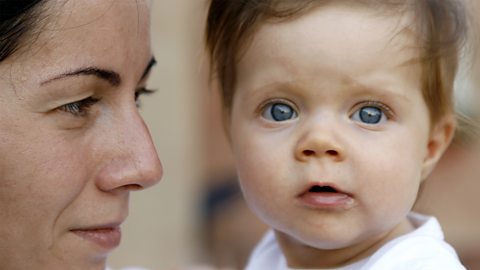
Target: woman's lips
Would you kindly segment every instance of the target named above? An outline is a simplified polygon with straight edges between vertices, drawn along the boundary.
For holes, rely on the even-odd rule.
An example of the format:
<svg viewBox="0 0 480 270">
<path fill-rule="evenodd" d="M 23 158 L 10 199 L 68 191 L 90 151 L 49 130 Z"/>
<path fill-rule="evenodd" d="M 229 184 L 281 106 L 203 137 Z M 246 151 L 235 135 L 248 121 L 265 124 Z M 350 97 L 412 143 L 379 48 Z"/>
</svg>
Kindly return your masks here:
<svg viewBox="0 0 480 270">
<path fill-rule="evenodd" d="M 82 238 L 92 242 L 103 248 L 108 250 L 112 250 L 120 245 L 121 237 L 121 231 L 119 226 L 114 226 L 110 227 L 105 227 L 82 229 L 75 229 L 71 231 Z"/>
</svg>

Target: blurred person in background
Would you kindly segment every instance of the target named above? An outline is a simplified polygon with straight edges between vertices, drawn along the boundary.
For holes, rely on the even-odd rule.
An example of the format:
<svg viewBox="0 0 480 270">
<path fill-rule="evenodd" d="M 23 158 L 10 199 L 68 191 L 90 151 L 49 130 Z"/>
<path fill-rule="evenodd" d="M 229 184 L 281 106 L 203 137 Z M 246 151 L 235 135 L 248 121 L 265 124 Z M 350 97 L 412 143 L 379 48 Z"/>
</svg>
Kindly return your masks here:
<svg viewBox="0 0 480 270">
<path fill-rule="evenodd" d="M 162 176 L 162 168 L 149 132 L 138 110 L 140 95 L 150 92 L 145 88 L 151 67 L 155 64 L 150 45 L 150 0 L 17 0 L 0 2 L 0 269 L 57 269 L 104 270 L 108 254 L 120 244 L 122 223 L 128 217 L 129 192 L 145 189 L 157 183 Z"/>
</svg>

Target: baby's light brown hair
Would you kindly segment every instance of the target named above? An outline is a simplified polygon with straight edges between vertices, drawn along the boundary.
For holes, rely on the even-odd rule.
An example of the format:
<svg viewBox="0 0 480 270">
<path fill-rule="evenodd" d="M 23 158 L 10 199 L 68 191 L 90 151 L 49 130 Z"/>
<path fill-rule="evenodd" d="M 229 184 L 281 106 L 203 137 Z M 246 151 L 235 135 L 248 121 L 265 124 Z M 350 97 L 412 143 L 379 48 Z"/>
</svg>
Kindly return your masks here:
<svg viewBox="0 0 480 270">
<path fill-rule="evenodd" d="M 213 77 L 218 80 L 224 109 L 229 112 L 231 108 L 236 84 L 236 65 L 261 24 L 272 19 L 286 20 L 294 18 L 316 6 L 337 3 L 348 3 L 352 5 L 364 5 L 382 11 L 410 12 L 414 19 L 412 25 L 416 35 L 420 57 L 419 61 L 422 66 L 421 83 L 423 96 L 429 110 L 431 122 L 435 124 L 442 116 L 453 112 L 453 87 L 461 50 L 467 31 L 465 11 L 461 0 L 313 0 L 211 0 L 208 14 L 206 30 L 206 44 L 209 51 Z"/>
</svg>

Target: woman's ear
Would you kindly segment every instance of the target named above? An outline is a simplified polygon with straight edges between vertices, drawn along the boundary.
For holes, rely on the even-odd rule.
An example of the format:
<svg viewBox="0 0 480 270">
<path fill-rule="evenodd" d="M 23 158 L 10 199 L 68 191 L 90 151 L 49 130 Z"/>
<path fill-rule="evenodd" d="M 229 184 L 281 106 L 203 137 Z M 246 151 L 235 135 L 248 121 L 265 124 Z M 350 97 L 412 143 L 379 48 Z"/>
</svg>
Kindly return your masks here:
<svg viewBox="0 0 480 270">
<path fill-rule="evenodd" d="M 426 179 L 431 173 L 438 162 L 450 144 L 452 140 L 455 133 L 456 125 L 456 121 L 454 115 L 447 115 L 435 123 L 431 130 L 430 135 L 428 140 L 426 156 L 424 160 L 422 171 L 422 180 Z"/>
</svg>

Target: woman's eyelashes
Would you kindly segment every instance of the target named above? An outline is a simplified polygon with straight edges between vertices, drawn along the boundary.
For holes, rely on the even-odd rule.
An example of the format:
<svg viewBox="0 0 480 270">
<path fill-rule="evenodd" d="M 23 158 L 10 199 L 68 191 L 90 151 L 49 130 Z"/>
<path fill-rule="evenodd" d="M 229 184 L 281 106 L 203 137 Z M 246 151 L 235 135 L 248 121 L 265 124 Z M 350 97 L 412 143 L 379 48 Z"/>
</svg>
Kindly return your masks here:
<svg viewBox="0 0 480 270">
<path fill-rule="evenodd" d="M 58 110 L 68 113 L 76 117 L 83 117 L 88 116 L 88 113 L 93 105 L 100 101 L 100 98 L 86 97 L 88 98 L 86 98 L 82 100 L 70 103 L 58 107 Z"/>
<path fill-rule="evenodd" d="M 389 107 L 381 103 L 373 101 L 369 101 L 361 105 L 351 116 L 352 119 L 363 124 L 372 125 L 376 125 L 381 124 L 393 117 L 393 113 Z"/>
<path fill-rule="evenodd" d="M 156 92 L 156 90 L 148 89 L 144 87 L 140 88 L 135 91 L 135 99 L 136 105 L 137 107 L 141 107 L 140 97 L 143 95 L 148 95 L 152 94 Z"/>
<path fill-rule="evenodd" d="M 93 106 L 99 102 L 102 98 L 95 98 L 91 96 L 86 98 L 79 101 L 72 102 L 61 106 L 56 109 L 60 111 L 68 113 L 76 117 L 86 117 Z M 145 95 L 151 94 L 156 91 L 144 88 L 140 88 L 135 91 L 134 98 L 137 107 L 140 107 L 140 96 Z"/>
<path fill-rule="evenodd" d="M 298 117 L 298 115 L 295 109 L 290 105 L 283 102 L 272 102 L 267 104 L 264 108 L 262 112 L 262 117 L 266 119 L 271 121 L 280 122 L 290 120 Z"/>
</svg>

